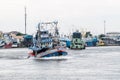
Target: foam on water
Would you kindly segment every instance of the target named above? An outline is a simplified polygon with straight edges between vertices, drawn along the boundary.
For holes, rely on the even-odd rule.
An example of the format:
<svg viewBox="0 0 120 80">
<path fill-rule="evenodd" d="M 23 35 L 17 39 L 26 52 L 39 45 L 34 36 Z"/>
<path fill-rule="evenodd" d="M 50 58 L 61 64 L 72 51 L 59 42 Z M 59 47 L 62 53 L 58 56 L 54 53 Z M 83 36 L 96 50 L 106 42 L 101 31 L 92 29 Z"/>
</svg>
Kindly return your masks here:
<svg viewBox="0 0 120 80">
<path fill-rule="evenodd" d="M 69 56 L 57 56 L 55 57 L 48 57 L 38 58 L 32 57 L 28 59 L 39 60 L 65 60 L 73 58 Z"/>
</svg>

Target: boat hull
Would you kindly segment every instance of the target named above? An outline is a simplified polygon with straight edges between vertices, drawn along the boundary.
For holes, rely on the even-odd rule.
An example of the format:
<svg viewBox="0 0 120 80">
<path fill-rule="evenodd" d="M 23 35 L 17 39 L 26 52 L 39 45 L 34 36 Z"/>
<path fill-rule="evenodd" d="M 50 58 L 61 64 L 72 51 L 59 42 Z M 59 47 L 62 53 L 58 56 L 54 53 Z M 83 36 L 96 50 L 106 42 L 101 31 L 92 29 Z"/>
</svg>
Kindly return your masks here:
<svg viewBox="0 0 120 80">
<path fill-rule="evenodd" d="M 30 56 L 38 58 L 46 57 L 50 57 L 61 56 L 65 56 L 69 53 L 65 52 L 67 51 L 61 50 L 53 49 L 55 50 L 47 50 L 47 51 L 35 54 L 34 52 L 29 53 Z"/>
</svg>

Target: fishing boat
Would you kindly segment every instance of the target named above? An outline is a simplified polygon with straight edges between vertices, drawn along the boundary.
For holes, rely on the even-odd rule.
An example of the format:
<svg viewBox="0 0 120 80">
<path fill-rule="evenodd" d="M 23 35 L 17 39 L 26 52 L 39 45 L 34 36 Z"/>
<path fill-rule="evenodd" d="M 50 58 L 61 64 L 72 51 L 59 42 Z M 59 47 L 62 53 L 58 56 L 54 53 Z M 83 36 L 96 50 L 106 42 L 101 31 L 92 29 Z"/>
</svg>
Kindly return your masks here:
<svg viewBox="0 0 120 80">
<path fill-rule="evenodd" d="M 65 47 L 66 49 L 66 46 L 62 44 L 61 43 L 59 39 L 59 33 L 57 27 L 57 23 L 59 22 L 46 22 L 44 23 L 39 23 L 38 25 L 38 29 L 35 35 L 34 36 L 36 37 L 33 37 L 33 46 L 30 47 L 31 51 L 29 53 L 29 57 L 39 58 L 48 57 L 62 56 L 66 56 L 68 53 L 67 54 Z M 49 29 L 47 28 L 48 26 L 49 28 Z M 50 27 L 51 27 L 53 28 L 51 29 Z M 53 25 L 51 26 L 49 25 Z"/>
<path fill-rule="evenodd" d="M 3 39 L 0 40 L 0 48 L 11 48 L 12 46 L 12 41 L 9 35 L 5 34 L 4 33 Z"/>
<path fill-rule="evenodd" d="M 5 41 L 4 40 L 0 40 L 0 48 L 3 48 L 5 44 Z"/>
<path fill-rule="evenodd" d="M 74 32 L 73 31 L 72 38 L 72 39 L 70 47 L 72 49 L 79 49 L 77 50 L 85 49 L 86 48 L 85 43 L 82 39 L 82 36 L 80 32 L 78 31 Z"/>
</svg>

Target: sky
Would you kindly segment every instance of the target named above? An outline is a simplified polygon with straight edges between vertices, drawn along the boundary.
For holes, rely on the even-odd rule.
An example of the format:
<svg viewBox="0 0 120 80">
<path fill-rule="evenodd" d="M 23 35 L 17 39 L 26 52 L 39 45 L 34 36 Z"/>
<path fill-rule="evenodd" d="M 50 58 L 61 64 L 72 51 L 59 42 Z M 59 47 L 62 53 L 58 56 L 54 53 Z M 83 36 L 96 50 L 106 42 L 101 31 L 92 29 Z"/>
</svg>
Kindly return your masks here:
<svg viewBox="0 0 120 80">
<path fill-rule="evenodd" d="M 67 34 L 74 31 L 78 29 L 80 31 L 90 31 L 93 35 L 105 33 L 104 32 L 104 21 L 106 21 L 106 33 L 109 32 L 120 32 L 120 0 L 0 0 L 0 31 L 6 32 L 13 31 L 19 31 L 24 33 L 25 32 L 24 21 L 24 16 L 25 12 L 24 8 L 26 5 L 27 11 L 27 32 L 28 34 L 32 34 L 34 33 L 39 22 L 59 21 L 58 22 L 58 27 L 60 31 L 61 34 Z"/>
</svg>

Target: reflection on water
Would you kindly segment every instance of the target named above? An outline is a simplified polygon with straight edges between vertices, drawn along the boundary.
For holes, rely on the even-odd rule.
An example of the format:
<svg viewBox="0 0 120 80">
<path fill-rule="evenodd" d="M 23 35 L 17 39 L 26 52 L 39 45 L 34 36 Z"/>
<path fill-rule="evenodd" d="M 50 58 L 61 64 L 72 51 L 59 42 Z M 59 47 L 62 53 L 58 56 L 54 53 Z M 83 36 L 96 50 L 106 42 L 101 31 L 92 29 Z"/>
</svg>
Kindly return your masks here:
<svg viewBox="0 0 120 80">
<path fill-rule="evenodd" d="M 118 46 L 112 46 L 108 47 L 89 47 L 85 50 L 68 50 L 69 55 L 65 57 L 59 58 L 38 59 L 27 59 L 27 55 L 28 49 L 20 48 L 22 49 L 16 49 L 18 48 L 12 49 L 0 49 L 0 80 L 119 80 L 120 78 L 120 47 Z"/>
</svg>

